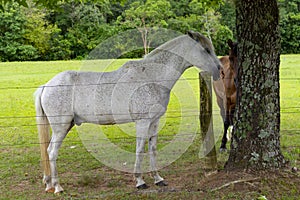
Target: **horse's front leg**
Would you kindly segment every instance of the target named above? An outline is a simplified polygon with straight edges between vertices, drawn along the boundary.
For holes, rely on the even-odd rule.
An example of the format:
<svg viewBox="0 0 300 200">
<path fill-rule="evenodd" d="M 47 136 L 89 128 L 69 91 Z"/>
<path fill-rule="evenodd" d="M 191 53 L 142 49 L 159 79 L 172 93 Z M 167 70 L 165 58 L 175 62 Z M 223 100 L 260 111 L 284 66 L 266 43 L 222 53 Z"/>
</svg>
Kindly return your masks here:
<svg viewBox="0 0 300 200">
<path fill-rule="evenodd" d="M 147 189 L 148 187 L 142 177 L 142 171 L 141 166 L 145 152 L 145 142 L 148 137 L 148 134 L 150 123 L 145 120 L 141 120 L 136 122 L 136 159 L 134 168 L 134 172 L 137 183 L 136 186 L 139 189 Z"/>
<path fill-rule="evenodd" d="M 149 133 L 149 137 L 148 144 L 149 148 L 150 162 L 151 172 L 154 178 L 155 184 L 155 185 L 162 186 L 167 186 L 167 184 L 161 176 L 159 175 L 156 164 L 157 146 L 157 133 L 159 122 L 159 120 L 157 120 L 150 125 Z"/>
<path fill-rule="evenodd" d="M 224 103 L 225 111 L 224 127 L 223 138 L 222 136 L 222 141 L 220 149 L 220 152 L 226 152 L 227 150 L 226 146 L 227 140 L 227 132 L 231 122 L 231 118 L 230 120 L 231 115 L 230 112 L 231 100 L 230 98 L 226 98 L 224 99 L 225 101 L 225 105 Z"/>
<path fill-rule="evenodd" d="M 234 120 L 235 108 L 235 104 L 233 104 L 232 106 L 231 104 L 230 111 L 230 115 L 229 113 L 230 117 L 230 125 L 233 126 L 234 124 Z"/>
<path fill-rule="evenodd" d="M 227 140 L 227 131 L 229 127 L 229 123 L 225 118 L 224 123 L 224 130 L 221 144 L 220 148 L 220 152 L 226 152 L 227 150 L 226 146 Z"/>
</svg>

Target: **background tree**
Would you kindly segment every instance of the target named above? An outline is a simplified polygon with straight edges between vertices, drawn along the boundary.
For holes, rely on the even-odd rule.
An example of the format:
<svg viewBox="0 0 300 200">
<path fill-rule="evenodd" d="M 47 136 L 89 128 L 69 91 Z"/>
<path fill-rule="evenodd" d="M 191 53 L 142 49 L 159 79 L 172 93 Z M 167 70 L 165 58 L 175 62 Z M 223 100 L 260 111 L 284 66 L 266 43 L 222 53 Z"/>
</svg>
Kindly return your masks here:
<svg viewBox="0 0 300 200">
<path fill-rule="evenodd" d="M 227 168 L 250 168 L 255 170 L 268 169 L 276 169 L 284 166 L 285 162 L 280 149 L 280 110 L 279 87 L 280 42 L 279 15 L 278 5 L 276 0 L 241 0 L 236 2 L 236 16 L 238 47 L 238 56 L 239 60 L 237 105 L 236 120 Z"/>
<path fill-rule="evenodd" d="M 47 10 L 43 9 L 39 9 L 33 5 L 31 4 L 26 8 L 22 8 L 22 11 L 26 17 L 25 25 L 24 29 L 24 37 L 28 42 L 31 45 L 37 50 L 38 55 L 34 55 L 39 58 L 37 59 L 45 60 L 51 48 L 51 44 L 52 36 L 55 34 L 60 32 L 60 31 L 55 24 L 51 24 L 46 20 L 45 19 L 47 11 Z"/>
<path fill-rule="evenodd" d="M 299 49 L 300 43 L 299 45 L 300 37 L 300 0 L 279 0 L 280 12 L 281 20 L 280 18 L 281 36 L 282 38 L 281 43 L 282 49 L 282 53 L 299 53 Z"/>
<path fill-rule="evenodd" d="M 26 19 L 25 15 L 21 12 L 21 8 L 15 3 L 8 4 L 3 8 L 4 10 L 0 14 L 0 61 L 12 61 L 19 60 L 23 61 L 28 60 L 34 60 L 38 58 L 37 49 L 32 46 L 28 40 L 26 40 L 25 33 L 26 35 L 25 29 L 25 25 Z"/>
<path fill-rule="evenodd" d="M 170 10 L 171 6 L 169 2 L 165 0 L 147 0 L 146 2 L 140 1 L 136 1 L 131 4 L 129 9 L 125 10 L 124 14 L 118 18 L 118 23 L 122 24 L 130 28 L 135 28 L 141 33 L 141 37 L 143 42 L 144 51 L 145 55 L 149 52 L 150 46 L 154 35 L 153 30 L 160 28 L 168 28 L 167 19 L 174 15 Z"/>
<path fill-rule="evenodd" d="M 232 31 L 234 39 L 236 39 L 236 24 L 235 9 L 236 11 L 234 0 L 225 0 L 223 5 L 218 7 L 216 10 L 218 12 L 220 12 L 221 16 L 220 20 L 220 24 L 226 27 L 230 30 Z"/>
<path fill-rule="evenodd" d="M 218 55 L 224 55 L 228 54 L 227 40 L 233 38 L 232 31 L 228 28 L 226 24 L 222 24 L 221 21 L 222 16 L 218 9 L 223 6 L 224 1 L 222 0 L 209 1 L 203 0 L 194 0 L 188 1 L 184 0 L 180 1 L 175 1 L 171 0 L 170 2 L 172 6 L 173 13 L 177 14 L 174 18 L 171 18 L 167 21 L 169 26 L 167 27 L 170 29 L 179 31 L 184 33 L 188 30 L 194 30 L 202 33 L 210 38 L 214 44 L 215 50 Z"/>
<path fill-rule="evenodd" d="M 233 39 L 233 34 L 231 30 L 225 25 L 222 25 L 220 22 L 221 17 L 220 13 L 212 9 L 208 9 L 203 15 L 201 15 L 203 26 L 203 31 L 211 40 L 214 45 L 217 55 L 227 55 L 228 53 L 228 46 L 227 42 L 229 39 Z"/>
<path fill-rule="evenodd" d="M 63 0 L 65 1 L 57 0 L 31 0 L 30 3 L 34 3 L 34 4 L 43 6 L 44 8 L 53 9 L 57 9 L 57 8 L 62 2 L 67 3 L 73 2 L 75 0 Z M 4 10 L 4 6 L 13 2 L 14 2 L 25 7 L 28 7 L 28 3 L 27 0 L 0 0 L 0 9 Z M 83 3 L 89 2 L 96 3 L 100 3 L 107 2 L 124 4 L 124 3 L 129 0 L 109 0 L 111 1 L 105 0 L 76 0 L 76 2 Z"/>
<path fill-rule="evenodd" d="M 115 34 L 114 29 L 111 25 L 107 23 L 107 17 L 111 14 L 109 1 L 104 1 L 100 3 L 78 3 L 74 1 L 62 4 L 60 10 L 54 12 L 51 16 L 53 23 L 56 23 L 58 27 L 62 30 L 62 34 L 66 40 L 70 43 L 70 47 L 72 52 L 71 58 L 83 58 L 102 41 L 112 35 Z"/>
</svg>

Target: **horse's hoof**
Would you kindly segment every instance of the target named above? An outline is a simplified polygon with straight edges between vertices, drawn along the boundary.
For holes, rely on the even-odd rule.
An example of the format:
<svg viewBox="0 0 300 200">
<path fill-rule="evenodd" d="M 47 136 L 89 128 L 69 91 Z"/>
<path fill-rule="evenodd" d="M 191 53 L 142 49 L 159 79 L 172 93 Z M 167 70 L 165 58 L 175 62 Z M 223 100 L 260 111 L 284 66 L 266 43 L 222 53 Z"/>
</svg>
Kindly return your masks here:
<svg viewBox="0 0 300 200">
<path fill-rule="evenodd" d="M 46 189 L 45 192 L 48 193 L 54 193 L 55 189 L 54 187 L 52 188 Z"/>
<path fill-rule="evenodd" d="M 58 195 L 64 192 L 64 189 L 58 184 L 55 188 L 54 194 L 57 194 Z"/>
<path fill-rule="evenodd" d="M 59 196 L 61 194 L 65 191 L 62 190 L 60 191 L 55 191 L 54 194 Z"/>
<path fill-rule="evenodd" d="M 221 152 L 219 153 L 226 153 L 228 151 L 226 150 L 228 149 L 224 148 L 221 147 L 219 151 Z"/>
<path fill-rule="evenodd" d="M 144 184 L 137 186 L 137 189 L 146 189 L 150 187 L 148 185 L 144 183 Z"/>
<path fill-rule="evenodd" d="M 157 183 L 155 183 L 155 185 L 160 186 L 168 186 L 168 184 L 162 180 L 163 181 L 161 181 Z"/>
</svg>

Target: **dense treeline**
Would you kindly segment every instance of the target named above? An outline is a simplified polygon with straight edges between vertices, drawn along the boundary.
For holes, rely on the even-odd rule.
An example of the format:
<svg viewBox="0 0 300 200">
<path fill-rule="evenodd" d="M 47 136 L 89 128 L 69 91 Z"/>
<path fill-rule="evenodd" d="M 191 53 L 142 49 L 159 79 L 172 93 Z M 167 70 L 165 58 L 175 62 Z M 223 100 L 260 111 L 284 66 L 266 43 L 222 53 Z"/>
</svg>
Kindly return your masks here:
<svg viewBox="0 0 300 200">
<path fill-rule="evenodd" d="M 5 5 L 0 13 L 0 61 L 50 60 L 57 60 L 80 59 L 85 58 L 96 46 L 110 37 L 131 29 L 138 30 L 144 42 L 144 49 L 139 49 L 121 56 L 126 57 L 141 57 L 156 45 L 149 41 L 151 32 L 149 27 L 156 28 L 162 28 L 176 31 L 184 33 L 188 30 L 193 30 L 198 31 L 208 36 L 213 42 L 218 55 L 223 55 L 227 54 L 227 48 L 226 41 L 235 37 L 235 9 L 233 1 L 227 0 L 219 0 L 215 1 L 203 0 L 140 0 L 114 1 L 103 0 L 87 2 L 73 0 L 60 3 L 55 9 L 27 2 L 28 7 L 23 7 L 16 3 L 10 3 Z M 281 15 L 281 19 L 282 53 L 300 53 L 300 16 L 299 12 L 300 6 L 300 0 L 279 0 Z M 113 47 L 110 46 L 106 47 L 120 51 L 126 49 L 128 44 L 124 41 Z M 113 53 L 108 50 L 104 57 L 112 57 Z M 127 40 L 137 40 L 138 39 L 133 36 Z"/>
</svg>

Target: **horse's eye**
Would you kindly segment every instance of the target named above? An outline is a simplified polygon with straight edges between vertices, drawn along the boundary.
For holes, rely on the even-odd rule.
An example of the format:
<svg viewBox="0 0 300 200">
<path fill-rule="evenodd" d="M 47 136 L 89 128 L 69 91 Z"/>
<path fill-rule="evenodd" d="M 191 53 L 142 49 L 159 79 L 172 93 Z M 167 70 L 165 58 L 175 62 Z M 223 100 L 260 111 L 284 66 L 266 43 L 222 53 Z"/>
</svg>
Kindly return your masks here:
<svg viewBox="0 0 300 200">
<path fill-rule="evenodd" d="M 205 48 L 206 52 L 209 54 L 211 54 L 211 51 L 207 48 Z"/>
</svg>

